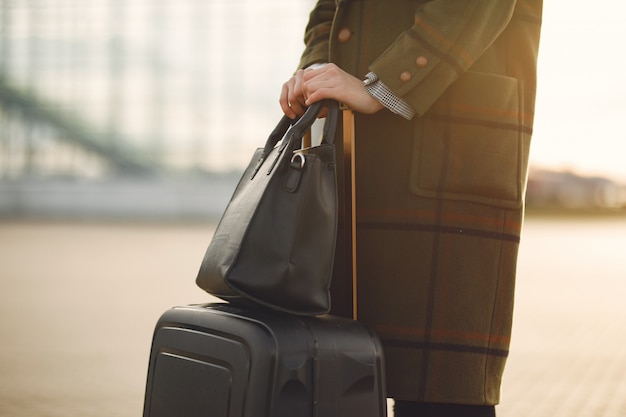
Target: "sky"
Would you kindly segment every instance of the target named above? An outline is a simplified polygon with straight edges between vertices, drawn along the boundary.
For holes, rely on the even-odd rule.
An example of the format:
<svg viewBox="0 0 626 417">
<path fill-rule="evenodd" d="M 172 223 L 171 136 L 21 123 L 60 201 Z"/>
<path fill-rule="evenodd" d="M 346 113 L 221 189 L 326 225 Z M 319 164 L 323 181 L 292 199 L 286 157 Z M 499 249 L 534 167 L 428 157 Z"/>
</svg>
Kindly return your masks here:
<svg viewBox="0 0 626 417">
<path fill-rule="evenodd" d="M 567 169 L 587 175 L 602 175 L 626 183 L 626 79 L 624 74 L 626 66 L 626 25 L 623 20 L 626 15 L 626 2 L 619 0 L 597 0 L 593 2 L 577 0 L 545 0 L 538 72 L 538 85 L 535 126 L 531 151 L 531 165 L 560 169 Z"/>
</svg>

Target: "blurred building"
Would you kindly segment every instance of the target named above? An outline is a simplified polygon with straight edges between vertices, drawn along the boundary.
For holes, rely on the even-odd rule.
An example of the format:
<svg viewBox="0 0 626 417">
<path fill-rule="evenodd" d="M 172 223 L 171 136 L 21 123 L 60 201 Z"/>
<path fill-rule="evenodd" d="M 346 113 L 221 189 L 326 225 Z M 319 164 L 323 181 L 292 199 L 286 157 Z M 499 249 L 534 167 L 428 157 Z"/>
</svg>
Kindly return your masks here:
<svg viewBox="0 0 626 417">
<path fill-rule="evenodd" d="M 298 62 L 304 28 L 313 1 L 273 0 L 268 1 L 192 0 L 127 1 L 123 0 L 2 0 L 0 4 L 0 215 L 46 211 L 30 206 L 38 201 L 41 208 L 51 201 L 72 199 L 72 190 L 77 192 L 74 206 L 96 201 L 102 191 L 119 204 L 120 214 L 124 211 L 124 196 L 132 195 L 133 185 L 146 194 L 145 205 L 173 203 L 153 202 L 147 197 L 151 193 L 179 193 L 166 199 L 180 198 L 185 189 L 176 184 L 218 179 L 228 172 L 238 172 L 245 166 L 254 148 L 260 147 L 280 116 L 277 100 L 282 82 L 290 76 Z M 126 191 L 115 194 L 118 183 Z M 234 173 L 225 181 L 232 183 Z M 156 184 L 166 184 L 162 190 Z"/>
<path fill-rule="evenodd" d="M 527 207 L 532 208 L 595 209 L 610 209 L 626 207 L 626 200 L 625 187 L 610 179 L 596 176 L 585 176 L 576 174 L 570 171 L 558 171 L 543 169 L 530 169 L 526 198 Z"/>
</svg>

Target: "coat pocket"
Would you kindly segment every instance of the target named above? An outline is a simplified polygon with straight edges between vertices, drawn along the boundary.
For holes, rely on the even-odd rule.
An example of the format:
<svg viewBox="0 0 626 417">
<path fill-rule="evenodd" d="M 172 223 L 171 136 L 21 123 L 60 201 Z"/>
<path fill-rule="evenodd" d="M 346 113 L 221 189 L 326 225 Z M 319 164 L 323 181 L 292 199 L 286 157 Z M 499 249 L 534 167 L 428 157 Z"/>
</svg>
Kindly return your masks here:
<svg viewBox="0 0 626 417">
<path fill-rule="evenodd" d="M 499 75 L 475 72 L 468 72 L 450 87 L 425 115 L 416 122 L 410 181 L 411 192 L 421 197 L 438 198 L 467 201 L 507 208 L 518 208 L 522 206 L 525 188 L 531 128 L 525 127 L 522 100 L 522 83 L 514 78 Z"/>
</svg>

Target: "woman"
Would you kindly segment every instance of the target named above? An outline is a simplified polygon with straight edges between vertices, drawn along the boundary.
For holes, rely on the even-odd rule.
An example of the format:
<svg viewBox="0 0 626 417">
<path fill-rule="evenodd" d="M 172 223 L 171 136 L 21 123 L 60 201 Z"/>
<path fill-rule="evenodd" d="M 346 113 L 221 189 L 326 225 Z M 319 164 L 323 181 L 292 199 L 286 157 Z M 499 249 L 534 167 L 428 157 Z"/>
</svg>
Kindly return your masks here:
<svg viewBox="0 0 626 417">
<path fill-rule="evenodd" d="M 306 47 L 296 74 L 284 84 L 279 102 L 285 114 L 293 118 L 302 114 L 307 105 L 326 98 L 338 100 L 356 112 L 356 175 L 358 318 L 377 332 L 385 347 L 388 395 L 396 400 L 395 416 L 493 416 L 499 399 L 500 385 L 510 340 L 515 276 L 535 102 L 536 67 L 543 0 L 319 0 L 311 13 L 305 36 Z M 338 252 L 333 280 L 333 312 L 343 314 L 351 312 L 345 274 L 341 271 L 343 253 Z"/>
</svg>

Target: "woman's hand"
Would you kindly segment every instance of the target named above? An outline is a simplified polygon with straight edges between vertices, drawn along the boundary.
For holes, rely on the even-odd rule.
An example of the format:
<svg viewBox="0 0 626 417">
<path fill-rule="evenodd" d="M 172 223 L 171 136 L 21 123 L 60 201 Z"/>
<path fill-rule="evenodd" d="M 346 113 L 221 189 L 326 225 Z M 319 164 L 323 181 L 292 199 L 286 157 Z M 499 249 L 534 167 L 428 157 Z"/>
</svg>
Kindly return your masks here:
<svg viewBox="0 0 626 417">
<path fill-rule="evenodd" d="M 333 99 L 344 104 L 354 111 L 365 114 L 371 114 L 375 113 L 383 108 L 382 104 L 366 91 L 363 81 L 349 74 L 334 64 L 328 64 L 320 68 L 308 70 L 300 70 L 289 80 L 283 86 L 280 98 L 280 104 L 284 113 L 292 119 L 303 114 L 307 107 L 314 103 L 324 99 Z"/>
</svg>

